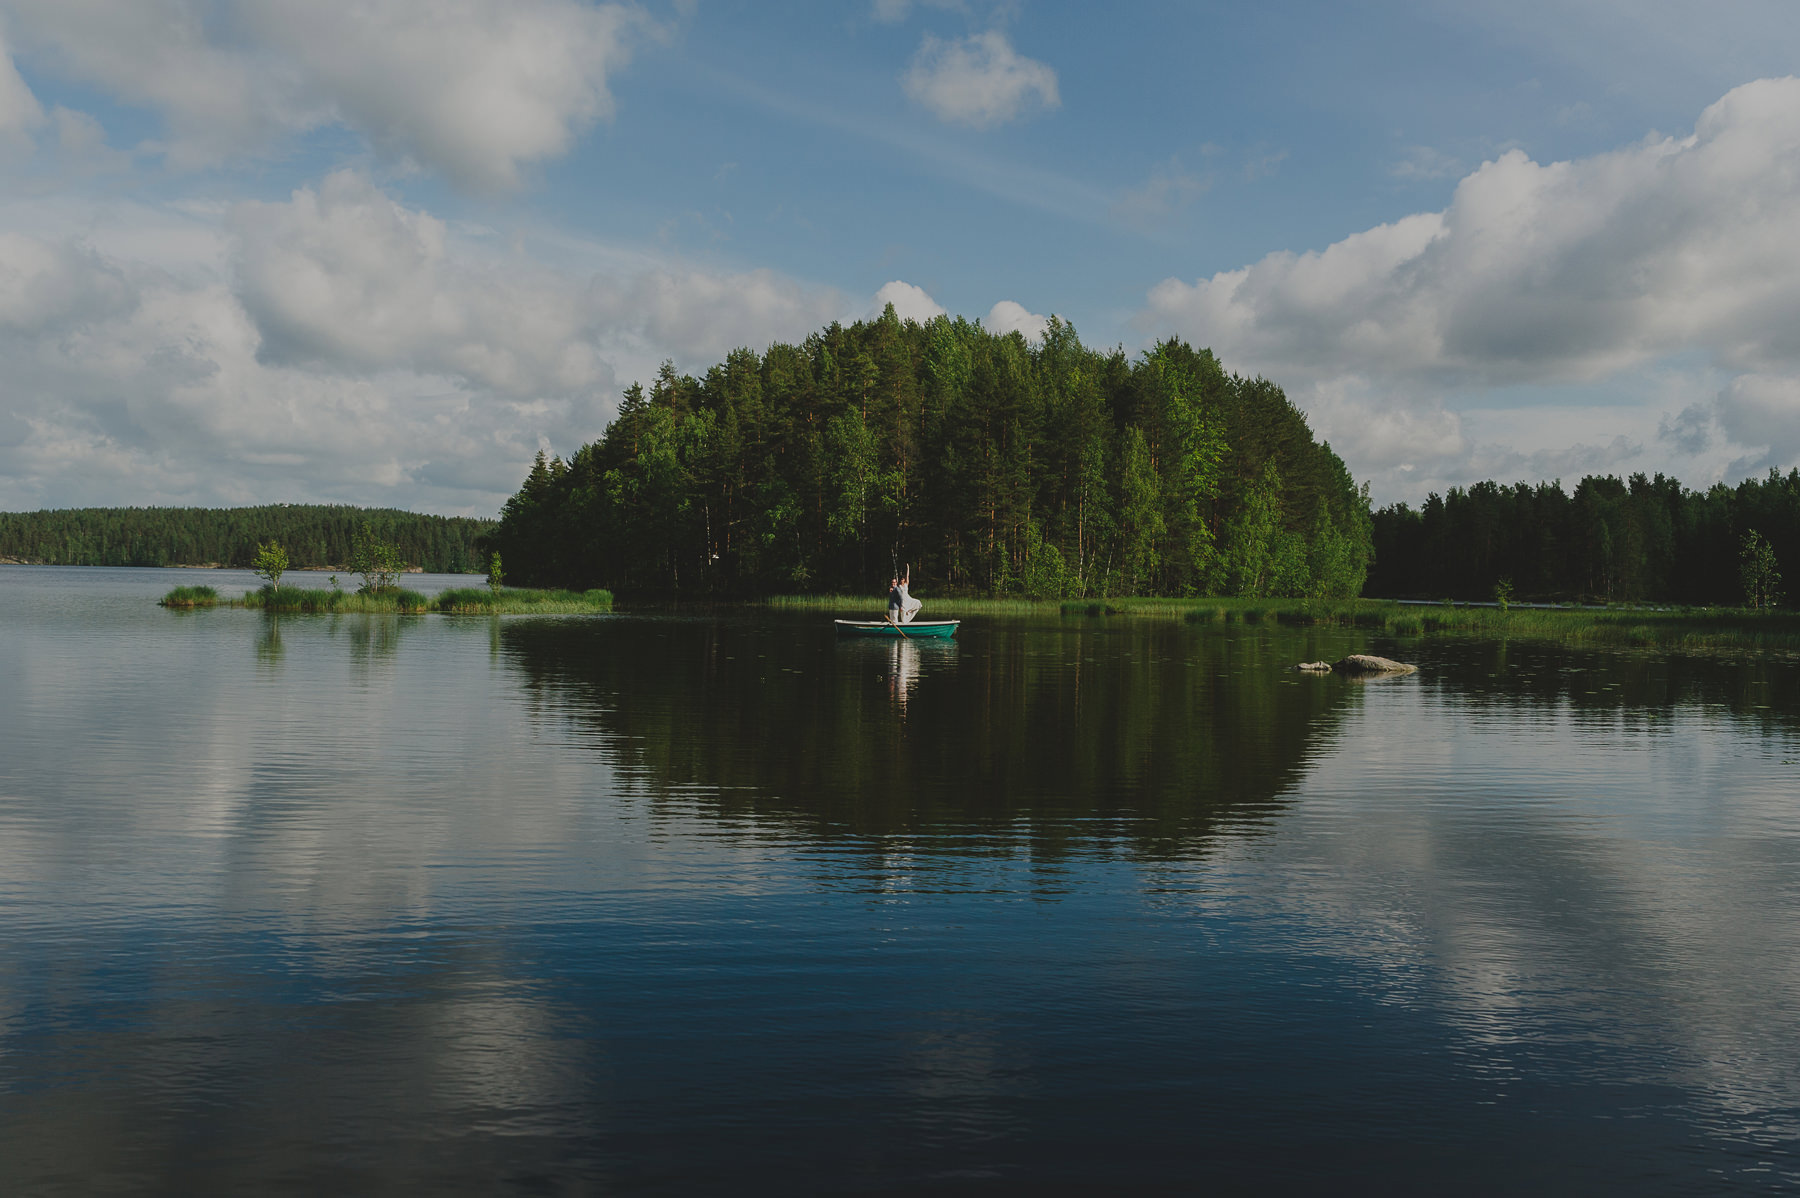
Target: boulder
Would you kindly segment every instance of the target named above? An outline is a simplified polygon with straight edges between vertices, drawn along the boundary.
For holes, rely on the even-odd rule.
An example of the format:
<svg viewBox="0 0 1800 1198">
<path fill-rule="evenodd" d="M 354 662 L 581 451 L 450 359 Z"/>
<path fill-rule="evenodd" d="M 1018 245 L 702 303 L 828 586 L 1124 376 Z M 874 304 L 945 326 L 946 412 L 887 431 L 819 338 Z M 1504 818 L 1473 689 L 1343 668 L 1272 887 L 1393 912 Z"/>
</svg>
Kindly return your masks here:
<svg viewBox="0 0 1800 1198">
<path fill-rule="evenodd" d="M 1335 672 L 1352 675 L 1401 674 L 1416 672 L 1417 667 L 1375 655 L 1352 654 L 1337 662 L 1332 668 Z"/>
</svg>

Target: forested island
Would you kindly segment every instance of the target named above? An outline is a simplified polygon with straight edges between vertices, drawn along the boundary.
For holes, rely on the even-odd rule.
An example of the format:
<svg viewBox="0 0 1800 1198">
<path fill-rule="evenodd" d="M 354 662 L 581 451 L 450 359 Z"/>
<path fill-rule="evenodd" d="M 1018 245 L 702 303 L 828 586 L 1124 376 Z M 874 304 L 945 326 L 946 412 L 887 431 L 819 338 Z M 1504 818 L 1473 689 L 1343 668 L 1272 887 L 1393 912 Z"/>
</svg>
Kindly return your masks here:
<svg viewBox="0 0 1800 1198">
<path fill-rule="evenodd" d="M 280 542 L 295 569 L 340 568 L 352 558 L 358 538 L 366 532 L 395 548 L 404 563 L 437 573 L 481 573 L 487 570 L 488 555 L 476 542 L 495 527 L 494 520 L 417 514 L 407 511 L 337 505 L 277 504 L 223 509 L 176 507 L 89 508 L 0 514 L 0 560 L 47 564 L 95 566 L 223 566 L 249 568 L 263 542 Z"/>
<path fill-rule="evenodd" d="M 1569 493 L 1558 482 L 1502 484 L 1490 481 L 1432 496 L 1417 510 L 1401 503 L 1374 512 L 1374 558 L 1366 593 L 1387 597 L 1489 599 L 1500 593 L 1523 599 L 1773 606 L 1782 602 L 1782 577 L 1800 569 L 1800 470 L 1772 471 L 1765 477 L 1695 491 L 1666 476 L 1587 476 Z"/>
<path fill-rule="evenodd" d="M 1084 346 L 1071 325 L 1053 318 L 1037 343 L 956 317 L 904 322 L 890 308 L 878 319 L 824 328 L 799 344 L 737 350 L 696 378 L 666 363 L 648 388 L 633 383 L 601 437 L 564 458 L 541 454 L 498 521 L 336 505 L 268 505 L 238 508 L 95 508 L 0 514 L 0 561 L 85 565 L 252 565 L 261 544 L 280 543 L 296 568 L 342 568 L 370 535 L 428 572 L 483 573 L 500 552 L 510 579 L 527 587 L 712 598 L 879 591 L 889 573 L 908 564 L 935 594 L 1074 599 L 1179 596 L 1337 600 L 1359 597 L 1778 606 L 1786 601 L 1781 579 L 1800 570 L 1800 469 L 1694 491 L 1663 475 L 1586 476 L 1577 485 L 1486 482 L 1371 511 L 1367 492 L 1273 381 L 1230 374 L 1211 352 L 1171 339 L 1138 356 Z"/>
<path fill-rule="evenodd" d="M 536 586 L 605 587 L 624 594 L 748 597 L 780 591 L 878 591 L 894 567 L 908 565 L 937 592 L 1063 597 L 1206 594 L 1349 597 L 1360 594 L 1373 547 L 1367 494 L 1274 382 L 1229 374 L 1211 353 L 1172 339 L 1137 357 L 1084 347 L 1072 326 L 1054 318 L 1038 343 L 958 318 L 903 322 L 890 306 L 879 319 L 825 328 L 799 344 L 738 350 L 697 378 L 665 365 L 647 390 L 634 383 L 602 437 L 564 458 L 541 455 L 487 543 L 504 554 L 510 578 Z"/>
</svg>

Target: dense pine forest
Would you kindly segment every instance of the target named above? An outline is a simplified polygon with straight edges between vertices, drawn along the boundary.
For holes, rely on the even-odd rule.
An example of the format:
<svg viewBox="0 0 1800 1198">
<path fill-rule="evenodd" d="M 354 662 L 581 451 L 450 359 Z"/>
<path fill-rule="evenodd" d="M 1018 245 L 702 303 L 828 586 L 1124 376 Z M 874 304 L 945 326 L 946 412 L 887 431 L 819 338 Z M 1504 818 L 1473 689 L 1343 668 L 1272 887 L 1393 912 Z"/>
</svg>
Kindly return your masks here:
<svg viewBox="0 0 1800 1198">
<path fill-rule="evenodd" d="M 1093 596 L 1113 594 L 1356 595 L 1361 591 L 1371 547 L 1368 502 L 1337 455 L 1314 439 L 1305 418 L 1272 382 L 1229 375 L 1211 353 L 1171 339 L 1136 359 L 1083 346 L 1071 325 L 1054 319 L 1038 344 L 964 320 L 901 321 L 890 306 L 880 319 L 825 328 L 799 344 L 737 350 L 696 379 L 665 365 L 648 390 L 634 383 L 603 436 L 564 459 L 540 457 L 490 538 L 514 582 L 647 594 L 743 597 L 777 591 L 882 591 L 893 568 L 910 564 L 920 592 Z"/>
<path fill-rule="evenodd" d="M 0 559 L 50 564 L 101 566 L 214 565 L 248 567 L 260 542 L 276 540 L 287 550 L 292 568 L 340 567 L 350 559 L 357 534 L 363 527 L 398 549 L 403 563 L 437 573 L 482 572 L 486 559 L 475 542 L 495 525 L 492 520 L 424 515 L 391 509 L 368 509 L 338 505 L 269 505 L 239 508 L 93 508 L 0 514 Z"/>
<path fill-rule="evenodd" d="M 1488 599 L 1503 585 L 1519 598 L 1735 605 L 1756 599 L 1746 593 L 1746 540 L 1770 553 L 1773 573 L 1800 581 L 1800 469 L 1699 492 L 1663 476 L 1585 476 L 1569 494 L 1558 482 L 1504 485 L 1490 481 L 1432 496 L 1417 510 L 1400 503 L 1374 513 L 1375 560 L 1368 580 L 1367 593 L 1387 597 Z"/>
</svg>

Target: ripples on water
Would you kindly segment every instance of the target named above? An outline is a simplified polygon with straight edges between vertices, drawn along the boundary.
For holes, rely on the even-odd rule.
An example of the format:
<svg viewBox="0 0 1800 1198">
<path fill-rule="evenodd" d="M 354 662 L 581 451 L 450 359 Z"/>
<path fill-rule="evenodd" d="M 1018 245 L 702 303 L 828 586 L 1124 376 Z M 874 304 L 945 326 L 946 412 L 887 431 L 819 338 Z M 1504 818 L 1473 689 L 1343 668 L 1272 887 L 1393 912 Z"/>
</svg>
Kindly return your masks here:
<svg viewBox="0 0 1800 1198">
<path fill-rule="evenodd" d="M 970 621 L 951 644 L 836 643 L 820 617 L 738 612 L 509 621 L 166 612 L 151 606 L 175 572 L 0 567 L 0 1182 L 11 1192 L 494 1191 L 1317 1190 L 1354 1175 L 1394 1188 L 1705 1194 L 1797 1184 L 1800 674 L 1792 662 L 1732 661 L 1115 620 Z M 1420 661 L 1420 675 L 1364 684 L 1283 674 L 1279 666 L 1367 647 Z"/>
</svg>

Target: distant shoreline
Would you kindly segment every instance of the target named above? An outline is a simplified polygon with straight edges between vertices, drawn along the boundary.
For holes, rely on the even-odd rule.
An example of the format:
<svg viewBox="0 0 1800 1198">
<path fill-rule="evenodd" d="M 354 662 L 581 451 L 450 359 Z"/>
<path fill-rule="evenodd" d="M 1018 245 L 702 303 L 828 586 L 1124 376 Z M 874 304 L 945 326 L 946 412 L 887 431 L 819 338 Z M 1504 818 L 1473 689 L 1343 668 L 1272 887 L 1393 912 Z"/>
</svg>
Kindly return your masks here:
<svg viewBox="0 0 1800 1198">
<path fill-rule="evenodd" d="M 158 602 L 161 607 L 179 610 L 214 608 L 255 609 L 273 613 L 458 614 L 574 614 L 611 612 L 614 596 L 604 589 L 576 592 L 559 589 L 470 587 L 451 588 L 431 597 L 395 586 L 374 591 L 272 586 L 246 592 L 241 599 L 222 598 L 212 586 L 181 586 L 172 589 Z"/>
<path fill-rule="evenodd" d="M 183 570 L 232 570 L 249 571 L 250 567 L 219 563 L 170 563 L 162 565 L 129 565 L 121 566 L 55 563 L 0 556 L 0 565 L 35 566 L 54 566 L 58 568 L 97 569 L 160 569 Z M 484 577 L 479 571 L 427 571 L 423 566 L 407 566 L 399 571 L 403 574 L 422 574 L 429 573 L 473 577 Z M 355 573 L 346 566 L 303 566 L 290 568 L 290 572 L 335 573 Z"/>
<path fill-rule="evenodd" d="M 0 563 L 17 564 L 128 566 L 188 569 L 222 569 L 250 566 L 261 546 L 274 543 L 286 549 L 289 569 L 347 572 L 342 564 L 355 558 L 360 540 L 370 536 L 394 548 L 400 560 L 430 571 L 485 572 L 490 554 L 480 543 L 497 525 L 489 518 L 435 516 L 394 509 L 328 505 L 277 504 L 238 508 L 99 508 L 53 509 L 21 513 L 0 512 Z"/>
</svg>

